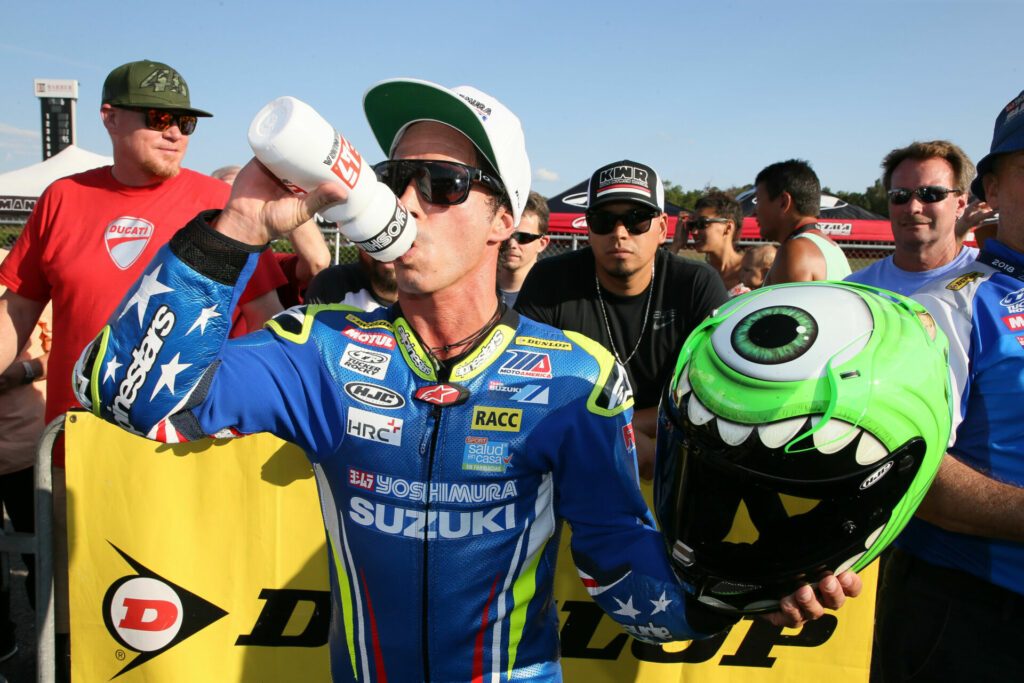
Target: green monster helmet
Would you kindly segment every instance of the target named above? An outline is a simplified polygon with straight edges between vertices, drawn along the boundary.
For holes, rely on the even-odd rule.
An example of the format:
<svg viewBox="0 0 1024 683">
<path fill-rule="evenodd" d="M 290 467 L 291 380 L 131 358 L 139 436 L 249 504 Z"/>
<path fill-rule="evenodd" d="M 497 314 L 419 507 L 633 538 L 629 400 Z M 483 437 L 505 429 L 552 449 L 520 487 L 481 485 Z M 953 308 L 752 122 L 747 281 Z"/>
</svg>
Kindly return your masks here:
<svg viewBox="0 0 1024 683">
<path fill-rule="evenodd" d="M 731 300 L 693 332 L 684 345 L 660 407 L 654 504 L 675 571 L 691 594 L 707 606 L 738 615 L 775 611 L 781 598 L 831 572 L 862 569 L 893 541 L 911 518 L 937 471 L 952 428 L 946 339 L 922 306 L 905 297 L 853 283 L 817 282 L 774 285 Z"/>
</svg>

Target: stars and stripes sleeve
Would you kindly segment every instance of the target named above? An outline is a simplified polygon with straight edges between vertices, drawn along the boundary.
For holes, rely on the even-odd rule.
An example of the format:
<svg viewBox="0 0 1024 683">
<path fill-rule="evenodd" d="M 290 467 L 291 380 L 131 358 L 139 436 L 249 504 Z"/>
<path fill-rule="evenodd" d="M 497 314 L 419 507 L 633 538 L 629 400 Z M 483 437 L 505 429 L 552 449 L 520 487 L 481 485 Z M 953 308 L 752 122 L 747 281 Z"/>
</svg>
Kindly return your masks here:
<svg viewBox="0 0 1024 683">
<path fill-rule="evenodd" d="M 208 402 L 218 368 L 223 365 L 244 376 L 245 395 L 252 397 L 252 391 L 269 391 L 273 385 L 287 386 L 302 381 L 287 372 L 288 364 L 259 362 L 251 344 L 227 345 L 232 313 L 263 248 L 241 244 L 213 231 L 208 222 L 216 212 L 202 212 L 158 252 L 139 280 L 127 293 L 99 335 L 84 350 L 75 368 L 74 382 L 77 397 L 85 408 L 133 433 L 164 442 L 190 441 L 210 435 L 227 436 L 266 430 L 289 436 L 293 420 L 256 411 L 241 425 L 243 403 L 226 401 L 219 413 L 201 412 Z M 260 332 L 272 353 L 285 354 L 266 332 Z"/>
</svg>

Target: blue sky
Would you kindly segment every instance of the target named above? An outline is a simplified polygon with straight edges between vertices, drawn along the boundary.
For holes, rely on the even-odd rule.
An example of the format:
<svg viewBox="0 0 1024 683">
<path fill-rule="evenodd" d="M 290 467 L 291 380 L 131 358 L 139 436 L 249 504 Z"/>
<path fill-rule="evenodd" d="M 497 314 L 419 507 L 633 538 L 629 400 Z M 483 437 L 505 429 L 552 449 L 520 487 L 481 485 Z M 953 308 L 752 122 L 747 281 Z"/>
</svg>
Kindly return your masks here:
<svg viewBox="0 0 1024 683">
<path fill-rule="evenodd" d="M 77 144 L 93 152 L 111 153 L 98 113 L 101 84 L 109 70 L 124 62 L 147 58 L 170 63 L 188 80 L 194 105 L 216 114 L 199 122 L 184 165 L 203 172 L 251 157 L 245 134 L 252 116 L 269 100 L 287 93 L 311 103 L 372 162 L 383 158 L 362 115 L 361 97 L 368 86 L 387 77 L 417 77 L 448 85 L 471 84 L 499 98 L 522 119 L 534 175 L 534 188 L 549 197 L 584 179 L 598 166 L 624 157 L 647 163 L 684 188 L 746 184 L 768 163 L 792 157 L 809 159 L 825 186 L 858 192 L 878 178 L 880 159 L 891 149 L 918 139 L 946 138 L 957 143 L 976 161 L 987 152 L 997 110 L 1024 88 L 1021 53 L 1024 2 L 951 0 L 639 2 L 506 0 L 502 2 L 284 2 L 220 0 L 158 3 L 5 2 L 0 52 L 0 173 L 41 161 L 39 102 L 32 92 L 33 77 L 78 79 Z"/>
</svg>

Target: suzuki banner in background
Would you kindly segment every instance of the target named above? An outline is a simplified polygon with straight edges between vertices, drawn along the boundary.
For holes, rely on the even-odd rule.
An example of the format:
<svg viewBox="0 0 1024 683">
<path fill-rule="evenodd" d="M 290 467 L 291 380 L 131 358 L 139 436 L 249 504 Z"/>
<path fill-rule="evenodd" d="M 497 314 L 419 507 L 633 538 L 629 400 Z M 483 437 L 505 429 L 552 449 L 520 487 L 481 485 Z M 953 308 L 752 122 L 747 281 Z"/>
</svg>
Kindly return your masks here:
<svg viewBox="0 0 1024 683">
<path fill-rule="evenodd" d="M 311 467 L 300 449 L 266 434 L 239 439 L 175 445 L 158 444 L 127 433 L 85 413 L 72 413 L 67 417 L 66 434 L 73 679 L 155 683 L 190 681 L 330 681 L 327 641 L 330 613 L 325 536 Z M 841 610 L 796 630 L 780 629 L 760 619 L 741 621 L 727 635 L 661 647 L 638 642 L 627 635 L 591 601 L 570 560 L 567 529 L 563 535 L 555 594 L 561 619 L 562 663 L 566 683 L 733 681 L 827 680 L 831 683 L 868 680 L 877 562 L 862 573 L 865 592 Z M 650 485 L 643 491 L 650 504 Z"/>
</svg>

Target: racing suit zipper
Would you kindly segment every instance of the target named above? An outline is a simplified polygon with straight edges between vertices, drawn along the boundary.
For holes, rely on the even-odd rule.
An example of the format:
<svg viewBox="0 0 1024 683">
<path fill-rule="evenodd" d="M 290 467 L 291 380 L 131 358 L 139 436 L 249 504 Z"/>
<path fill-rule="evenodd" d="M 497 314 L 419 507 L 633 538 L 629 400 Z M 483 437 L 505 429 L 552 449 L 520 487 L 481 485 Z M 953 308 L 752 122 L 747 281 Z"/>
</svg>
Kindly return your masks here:
<svg viewBox="0 0 1024 683">
<path fill-rule="evenodd" d="M 426 521 L 424 525 L 423 548 L 422 623 L 423 679 L 424 683 L 430 683 L 430 664 L 428 631 L 429 623 L 429 552 L 430 509 L 431 503 L 429 492 L 433 473 L 433 466 L 439 432 L 442 409 L 441 405 L 434 405 L 429 417 L 433 420 L 429 446 L 427 453 L 428 461 L 426 480 L 427 493 L 425 502 L 424 517 Z"/>
</svg>

